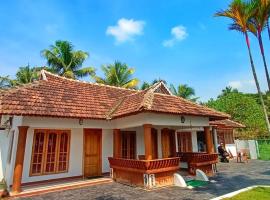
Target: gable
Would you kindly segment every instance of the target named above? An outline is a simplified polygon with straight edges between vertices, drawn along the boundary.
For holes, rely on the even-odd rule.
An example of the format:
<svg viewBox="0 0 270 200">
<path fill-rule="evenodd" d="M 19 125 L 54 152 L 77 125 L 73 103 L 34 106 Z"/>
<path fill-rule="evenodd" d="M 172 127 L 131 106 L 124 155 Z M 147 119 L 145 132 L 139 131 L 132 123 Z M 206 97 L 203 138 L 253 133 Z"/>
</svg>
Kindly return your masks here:
<svg viewBox="0 0 270 200">
<path fill-rule="evenodd" d="M 172 94 L 166 85 L 161 81 L 162 82 L 159 82 L 152 86 L 152 89 L 154 93 L 166 94 L 167 95 L 172 95 Z"/>
</svg>

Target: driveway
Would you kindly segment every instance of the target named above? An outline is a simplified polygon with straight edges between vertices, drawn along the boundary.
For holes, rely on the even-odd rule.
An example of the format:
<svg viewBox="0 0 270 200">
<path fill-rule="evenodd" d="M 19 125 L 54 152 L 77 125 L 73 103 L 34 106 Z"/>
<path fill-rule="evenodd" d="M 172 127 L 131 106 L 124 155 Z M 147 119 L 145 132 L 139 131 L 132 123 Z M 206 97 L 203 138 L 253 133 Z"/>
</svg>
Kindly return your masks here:
<svg viewBox="0 0 270 200">
<path fill-rule="evenodd" d="M 206 186 L 194 189 L 185 189 L 177 187 L 173 187 L 163 188 L 148 192 L 142 189 L 128 186 L 116 183 L 110 183 L 102 185 L 93 186 L 77 189 L 58 192 L 50 193 L 38 196 L 23 198 L 16 198 L 22 200 L 28 199 L 35 200 L 69 200 L 73 199 L 80 200 L 87 200 L 91 199 L 98 200 L 129 200 L 139 199 L 143 200 L 150 199 L 168 199 L 191 200 L 198 200 L 209 199 L 243 188 L 253 185 L 263 184 L 264 185 L 270 185 L 270 161 L 253 160 L 246 164 L 233 161 L 231 163 L 227 164 L 222 163 L 218 164 L 218 174 L 214 177 L 210 179 L 217 182 L 214 183 L 210 183 Z"/>
</svg>

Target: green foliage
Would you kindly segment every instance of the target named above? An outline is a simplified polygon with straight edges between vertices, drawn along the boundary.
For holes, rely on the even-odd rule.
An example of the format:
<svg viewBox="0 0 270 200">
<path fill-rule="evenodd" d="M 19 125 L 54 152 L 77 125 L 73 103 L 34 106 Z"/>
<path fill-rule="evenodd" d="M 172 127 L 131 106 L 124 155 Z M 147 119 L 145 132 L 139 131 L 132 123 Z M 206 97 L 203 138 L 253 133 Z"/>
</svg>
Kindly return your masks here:
<svg viewBox="0 0 270 200">
<path fill-rule="evenodd" d="M 80 50 L 75 52 L 74 47 L 70 42 L 58 40 L 54 43 L 56 44 L 50 46 L 49 49 L 45 49 L 41 51 L 41 55 L 47 60 L 47 63 L 51 69 L 50 71 L 65 77 L 75 79 L 81 78 L 90 75 L 92 76 L 95 75 L 95 69 L 92 67 L 81 68 L 83 63 L 88 57 L 88 53 Z"/>
<path fill-rule="evenodd" d="M 239 132 L 237 136 L 244 138 L 256 138 L 264 136 L 266 133 L 266 123 L 265 123 L 263 111 L 261 107 L 254 98 L 246 94 L 241 93 L 237 92 L 232 92 L 225 95 L 221 95 L 215 100 L 211 99 L 205 104 L 209 107 L 230 114 L 233 120 L 237 121 L 246 125 L 246 128 Z"/>
<path fill-rule="evenodd" d="M 102 66 L 101 68 L 104 74 L 104 79 L 103 77 L 95 76 L 94 77 L 97 83 L 101 83 L 103 84 L 121 87 L 126 88 L 131 88 L 135 89 L 137 86 L 139 82 L 140 81 L 136 78 L 134 78 L 132 77 L 135 71 L 133 68 L 129 68 L 127 65 L 127 64 L 119 62 L 120 61 L 115 61 L 115 63 L 114 64 L 106 65 Z"/>
<path fill-rule="evenodd" d="M 182 84 L 178 85 L 177 89 L 172 83 L 170 86 L 170 90 L 174 95 L 190 100 L 195 102 L 198 98 L 199 97 L 194 97 L 195 95 L 195 90 L 191 87 L 186 84 Z"/>
<path fill-rule="evenodd" d="M 257 140 L 258 144 L 259 155 L 259 159 L 264 160 L 270 160 L 270 140 Z"/>
<path fill-rule="evenodd" d="M 20 67 L 16 74 L 16 79 L 12 79 L 8 76 L 2 77 L 0 75 L 0 89 L 6 89 L 23 84 L 31 83 L 37 80 L 38 80 L 39 74 L 42 68 L 43 67 L 31 67 L 28 65 L 24 67 Z"/>
</svg>

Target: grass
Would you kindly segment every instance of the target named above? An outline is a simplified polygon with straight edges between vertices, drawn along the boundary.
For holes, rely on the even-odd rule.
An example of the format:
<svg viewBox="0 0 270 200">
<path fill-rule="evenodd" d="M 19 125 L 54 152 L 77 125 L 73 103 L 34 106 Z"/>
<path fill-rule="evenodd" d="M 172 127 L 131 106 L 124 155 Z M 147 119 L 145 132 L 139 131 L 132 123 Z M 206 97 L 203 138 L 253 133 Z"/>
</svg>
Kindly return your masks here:
<svg viewBox="0 0 270 200">
<path fill-rule="evenodd" d="M 270 187 L 258 187 L 256 188 L 255 188 L 245 192 L 243 192 L 237 195 L 230 198 L 224 198 L 227 200 L 269 200 L 270 198 Z"/>
</svg>

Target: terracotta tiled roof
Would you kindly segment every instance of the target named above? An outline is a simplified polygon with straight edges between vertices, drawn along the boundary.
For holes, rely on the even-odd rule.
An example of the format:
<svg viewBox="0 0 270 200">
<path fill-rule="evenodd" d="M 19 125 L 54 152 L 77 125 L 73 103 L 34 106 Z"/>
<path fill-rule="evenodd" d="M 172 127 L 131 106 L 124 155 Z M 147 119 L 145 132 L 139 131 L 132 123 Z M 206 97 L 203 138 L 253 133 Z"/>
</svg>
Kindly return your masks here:
<svg viewBox="0 0 270 200">
<path fill-rule="evenodd" d="M 245 128 L 246 126 L 242 124 L 232 120 L 228 119 L 223 119 L 225 120 L 218 120 L 212 121 L 211 120 L 210 125 L 219 127 L 220 128 Z"/>
<path fill-rule="evenodd" d="M 21 115 L 60 117 L 80 118 L 103 119 L 111 119 L 133 114 L 140 112 L 153 112 L 177 114 L 203 116 L 208 116 L 214 119 L 224 119 L 229 117 L 228 115 L 199 105 L 178 97 L 167 94 L 161 94 L 155 92 L 161 92 L 166 90 L 157 91 L 156 85 L 144 91 L 126 89 L 110 86 L 67 79 L 44 71 L 42 73 L 42 79 L 37 82 L 3 92 L 0 95 L 0 114 Z"/>
<path fill-rule="evenodd" d="M 137 113 L 142 111 L 147 112 L 154 112 L 174 114 L 184 115 L 205 116 L 215 119 L 220 119 L 229 118 L 230 116 L 226 114 L 197 104 L 184 99 L 180 97 L 158 93 L 157 93 L 150 90 L 146 91 L 142 91 L 136 94 L 129 95 L 122 100 L 121 104 L 112 116 L 117 117 L 128 115 L 131 113 Z"/>
</svg>

